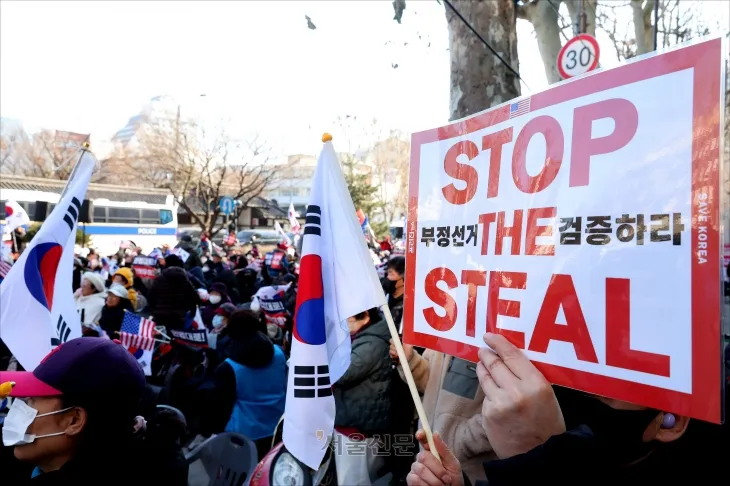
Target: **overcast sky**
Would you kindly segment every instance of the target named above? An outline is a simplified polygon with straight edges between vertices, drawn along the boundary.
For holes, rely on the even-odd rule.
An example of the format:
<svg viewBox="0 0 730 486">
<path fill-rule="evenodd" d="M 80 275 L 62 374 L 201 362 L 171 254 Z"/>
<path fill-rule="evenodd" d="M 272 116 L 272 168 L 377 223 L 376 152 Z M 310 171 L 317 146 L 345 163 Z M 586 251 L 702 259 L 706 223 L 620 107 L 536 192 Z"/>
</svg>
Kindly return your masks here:
<svg viewBox="0 0 730 486">
<path fill-rule="evenodd" d="M 7 1 L 0 2 L 0 115 L 21 120 L 27 125 L 89 133 L 102 139 L 110 137 L 154 95 L 169 94 L 179 99 L 183 110 L 203 110 L 208 116 L 228 119 L 237 132 L 259 131 L 283 153 L 315 152 L 322 131 L 334 131 L 333 122 L 338 116 L 358 115 L 360 119 L 379 118 L 381 125 L 409 132 L 444 124 L 448 118 L 449 56 L 444 7 L 435 1 L 408 1 L 401 26 L 393 20 L 391 0 L 376 1 L 268 2 L 122 1 L 73 2 Z M 518 26 L 520 73 L 534 92 L 547 86 L 530 23 L 519 21 Z M 704 2 L 721 17 L 726 27 L 728 12 L 726 2 Z M 601 63 L 606 68 L 617 63 L 608 48 Z M 309 15 L 318 29 L 309 30 L 304 16 Z"/>
</svg>

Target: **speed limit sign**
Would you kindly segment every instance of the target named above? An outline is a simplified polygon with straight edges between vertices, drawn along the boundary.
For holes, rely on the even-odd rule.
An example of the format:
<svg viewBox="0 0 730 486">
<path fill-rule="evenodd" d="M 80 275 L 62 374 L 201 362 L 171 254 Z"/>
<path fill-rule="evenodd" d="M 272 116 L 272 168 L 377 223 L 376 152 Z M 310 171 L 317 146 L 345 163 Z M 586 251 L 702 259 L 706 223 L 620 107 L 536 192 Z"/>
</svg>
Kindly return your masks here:
<svg viewBox="0 0 730 486">
<path fill-rule="evenodd" d="M 558 55 L 557 64 L 558 70 L 562 77 L 566 79 L 586 73 L 597 68 L 599 61 L 600 50 L 597 40 L 592 36 L 588 34 L 579 34 L 571 39 L 563 46 Z"/>
</svg>

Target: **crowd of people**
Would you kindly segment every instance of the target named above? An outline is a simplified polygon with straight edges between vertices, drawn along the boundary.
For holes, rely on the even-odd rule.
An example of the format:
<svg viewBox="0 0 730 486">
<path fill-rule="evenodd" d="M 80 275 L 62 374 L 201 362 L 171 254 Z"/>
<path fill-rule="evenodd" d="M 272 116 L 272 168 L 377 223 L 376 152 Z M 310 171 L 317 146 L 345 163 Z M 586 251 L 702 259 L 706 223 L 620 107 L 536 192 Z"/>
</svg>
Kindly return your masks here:
<svg viewBox="0 0 730 486">
<path fill-rule="evenodd" d="M 3 470 L 16 483 L 74 484 L 91 471 L 107 478 L 116 458 L 129 455 L 128 447 L 161 450 L 147 459 L 145 477 L 136 481 L 154 485 L 152 478 L 164 479 L 165 484 L 187 484 L 188 466 L 182 453 L 209 437 L 225 431 L 242 433 L 256 444 L 259 460 L 271 449 L 274 430 L 283 416 L 287 383 L 287 366 L 298 282 L 298 258 L 302 243 L 282 241 L 265 254 L 257 248 L 218 247 L 205 237 L 195 244 L 189 234 L 182 234 L 177 246 L 144 250 L 129 240 L 113 255 L 100 255 L 92 248 L 76 248 L 72 284 L 83 337 L 65 343 L 31 374 L 26 374 L 8 348 L 0 341 L 0 368 L 3 378 L 18 377 L 16 394 L 25 400 L 14 400 L 4 420 Z M 398 398 L 391 383 L 398 378 L 388 353 L 389 334 L 380 310 L 372 309 L 348 320 L 353 340 L 353 366 L 335 387 L 338 430 L 371 434 L 403 429 L 414 434 L 412 406 L 406 418 L 406 429 L 391 412 L 393 400 L 402 400 L 408 409 L 407 391 Z M 126 314 L 132 313 L 154 321 L 156 342 L 150 377 L 142 375 L 133 355 L 118 343 Z M 374 256 L 383 257 L 383 282 L 392 315 L 399 321 L 402 315 L 405 262 L 401 255 L 388 259 L 389 252 L 371 244 Z M 135 260 L 154 257 L 156 276 L 142 278 L 135 273 Z M 203 346 L 174 336 L 205 328 L 207 339 Z M 67 382 L 88 384 L 88 390 L 66 391 Z M 411 463 L 407 463 L 396 473 L 404 480 Z M 13 260 L 6 261 L 3 270 L 10 270 Z M 112 479 L 129 478 L 122 471 Z M 50 388 L 59 395 L 44 393 Z M 23 423 L 15 420 L 23 413 Z"/>
<path fill-rule="evenodd" d="M 84 335 L 61 345 L 31 373 L 24 372 L 9 350 L 0 342 L 0 383 L 11 377 L 17 386 L 3 426 L 2 484 L 188 484 L 189 469 L 183 453 L 208 437 L 227 431 L 243 434 L 255 443 L 259 460 L 271 449 L 274 432 L 284 413 L 287 382 L 287 365 L 298 284 L 299 245 L 283 241 L 265 254 L 258 247 L 220 249 L 208 241 L 196 244 L 184 233 L 177 246 L 145 250 L 129 242 L 114 255 L 100 256 L 91 248 L 77 250 L 72 285 Z M 551 386 L 526 357 L 500 335 L 487 335 L 478 365 L 434 351 L 404 345 L 406 363 L 400 363 L 381 310 L 373 308 L 347 319 L 352 341 L 351 366 L 332 388 L 336 404 L 335 430 L 337 479 L 339 485 L 368 484 L 388 474 L 391 484 L 427 485 L 487 483 L 491 486 L 529 485 L 552 481 L 558 484 L 641 484 L 649 482 L 676 484 L 680 468 L 699 478 L 713 476 L 728 446 L 727 429 L 673 414 Z M 134 355 L 117 342 L 127 313 L 142 315 L 156 323 L 156 344 L 150 375 L 146 377 Z M 380 270 L 390 313 L 397 324 L 402 320 L 406 259 L 388 254 L 393 248 L 389 238 L 371 250 L 383 258 Z M 406 365 L 411 371 L 433 431 L 440 462 L 432 452 L 419 426 L 403 372 Z M 155 255 L 156 277 L 140 278 L 135 272 L 135 258 Z M 203 346 L 174 337 L 203 328 L 207 337 Z M 347 453 L 356 443 L 365 444 L 366 454 Z M 6 273 L 13 262 L 8 260 L 0 269 Z"/>
</svg>

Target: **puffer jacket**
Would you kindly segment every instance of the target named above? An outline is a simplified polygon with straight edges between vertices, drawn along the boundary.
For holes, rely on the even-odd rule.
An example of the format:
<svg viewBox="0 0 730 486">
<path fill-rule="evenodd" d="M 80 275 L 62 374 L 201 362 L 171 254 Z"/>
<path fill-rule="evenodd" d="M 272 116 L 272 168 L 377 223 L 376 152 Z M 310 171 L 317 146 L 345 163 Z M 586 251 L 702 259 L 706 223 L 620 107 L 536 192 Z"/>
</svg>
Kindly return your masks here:
<svg viewBox="0 0 730 486">
<path fill-rule="evenodd" d="M 351 363 L 347 371 L 335 384 L 333 389 L 336 405 L 335 427 L 352 427 L 363 433 L 377 433 L 387 428 L 389 422 L 391 377 L 391 361 L 389 355 L 389 345 L 390 333 L 385 321 L 379 321 L 362 329 L 352 337 Z"/>
<path fill-rule="evenodd" d="M 496 458 L 482 424 L 483 420 L 481 412 L 485 395 L 480 386 L 476 372 L 476 365 L 461 359 L 451 357 L 433 350 L 426 350 L 422 357 L 418 352 L 414 352 L 408 364 L 418 390 L 423 396 L 422 401 L 425 413 L 433 431 L 438 432 L 460 462 L 462 469 L 472 482 L 486 478 L 482 463 Z M 400 364 L 398 370 L 402 379 L 406 381 Z"/>
<path fill-rule="evenodd" d="M 177 267 L 172 267 L 164 270 L 155 280 L 149 292 L 148 299 L 148 307 L 156 323 L 175 329 L 181 329 L 183 325 L 185 316 L 188 311 L 194 312 L 200 301 L 197 291 L 188 280 L 185 270 Z"/>
<path fill-rule="evenodd" d="M 81 295 L 80 289 L 75 296 L 76 309 L 79 313 L 82 325 L 86 325 L 97 324 L 99 321 L 106 302 L 106 292 L 93 294 L 86 296 Z"/>
</svg>

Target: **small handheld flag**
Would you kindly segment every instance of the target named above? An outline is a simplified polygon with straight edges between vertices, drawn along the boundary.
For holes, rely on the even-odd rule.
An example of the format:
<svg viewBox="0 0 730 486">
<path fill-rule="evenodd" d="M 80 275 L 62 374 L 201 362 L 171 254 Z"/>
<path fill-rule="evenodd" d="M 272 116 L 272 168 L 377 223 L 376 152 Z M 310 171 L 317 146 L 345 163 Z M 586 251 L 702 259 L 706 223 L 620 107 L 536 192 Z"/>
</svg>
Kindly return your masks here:
<svg viewBox="0 0 730 486">
<path fill-rule="evenodd" d="M 288 211 L 288 218 L 290 226 L 292 232 L 296 234 L 300 232 L 301 226 L 297 218 L 299 215 L 295 210 L 293 203 L 291 201 Z"/>
<path fill-rule="evenodd" d="M 24 208 L 15 201 L 11 200 L 7 200 L 5 204 L 6 224 L 3 228 L 3 232 L 7 232 L 9 233 L 22 226 L 28 225 L 30 223 L 30 219 Z"/>
<path fill-rule="evenodd" d="M 147 376 L 151 376 L 151 365 L 155 342 L 154 333 L 155 325 L 153 321 L 127 311 L 125 311 L 124 316 L 120 330 L 120 340 L 122 345 L 126 347 L 139 362 Z"/>
</svg>

